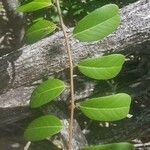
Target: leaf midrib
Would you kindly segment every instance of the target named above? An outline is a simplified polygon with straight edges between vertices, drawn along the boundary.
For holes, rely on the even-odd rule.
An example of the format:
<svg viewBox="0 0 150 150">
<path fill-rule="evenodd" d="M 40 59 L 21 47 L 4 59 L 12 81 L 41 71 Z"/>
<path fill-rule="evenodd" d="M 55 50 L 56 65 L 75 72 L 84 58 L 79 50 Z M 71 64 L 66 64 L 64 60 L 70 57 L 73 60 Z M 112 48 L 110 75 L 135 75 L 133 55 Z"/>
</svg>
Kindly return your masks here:
<svg viewBox="0 0 150 150">
<path fill-rule="evenodd" d="M 130 108 L 128 106 L 124 107 L 115 108 L 117 107 L 111 108 L 113 107 L 109 108 L 96 108 L 90 107 L 80 106 L 80 107 L 91 110 L 91 109 L 98 110 L 108 110 L 119 109 L 123 109 Z"/>
<path fill-rule="evenodd" d="M 99 69 L 112 68 L 117 68 L 121 66 L 122 65 L 114 66 L 108 67 L 110 66 L 102 67 L 95 67 L 91 66 L 89 67 L 81 65 L 79 65 L 79 67 L 88 68 L 93 69 L 91 68 L 95 69 Z"/>
<path fill-rule="evenodd" d="M 57 89 L 61 89 L 61 87 L 63 91 L 64 87 L 65 86 L 59 86 L 57 87 L 52 89 L 46 90 L 38 94 L 35 94 L 38 96 L 34 96 L 36 97 L 39 96 L 38 97 L 43 94 L 47 92 L 49 92 Z"/>
</svg>

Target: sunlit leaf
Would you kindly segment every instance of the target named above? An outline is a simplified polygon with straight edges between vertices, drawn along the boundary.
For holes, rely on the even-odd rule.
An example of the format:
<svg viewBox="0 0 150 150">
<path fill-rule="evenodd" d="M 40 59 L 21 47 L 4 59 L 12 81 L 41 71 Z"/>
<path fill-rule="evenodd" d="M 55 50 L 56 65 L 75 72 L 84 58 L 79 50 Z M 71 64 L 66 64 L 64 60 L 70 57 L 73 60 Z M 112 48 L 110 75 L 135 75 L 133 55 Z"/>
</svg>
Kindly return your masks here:
<svg viewBox="0 0 150 150">
<path fill-rule="evenodd" d="M 129 112 L 131 100 L 131 97 L 128 95 L 124 93 L 120 93 L 120 94 L 113 95 L 102 97 L 95 98 L 85 101 L 81 102 L 79 106 L 84 115 L 85 115 L 91 119 L 101 121 L 116 121 L 121 119 L 126 118 Z"/>
<path fill-rule="evenodd" d="M 123 55 L 119 54 L 114 54 L 106 56 L 105 56 L 94 58 L 87 59 L 83 60 L 79 63 L 78 67 L 80 71 L 80 72 L 89 77 L 95 79 L 99 80 L 103 80 L 110 79 L 116 76 L 120 71 L 125 60 L 125 57 Z"/>
<path fill-rule="evenodd" d="M 36 141 L 45 139 L 54 135 L 58 133 L 63 127 L 61 122 L 57 117 L 50 115 L 45 115 L 47 116 L 43 116 L 39 118 L 38 118 L 31 122 L 27 129 L 25 130 L 24 137 L 29 141 Z"/>
<path fill-rule="evenodd" d="M 134 146 L 133 145 L 129 143 L 124 143 L 126 142 L 122 143 L 124 142 L 120 143 L 115 143 L 102 145 L 94 146 L 89 147 L 81 149 L 82 150 L 135 150 Z"/>
<path fill-rule="evenodd" d="M 48 7 L 53 5 L 51 0 L 34 0 L 17 8 L 17 11 L 22 12 L 32 12 L 43 8 Z"/>
<path fill-rule="evenodd" d="M 54 23 L 47 20 L 43 20 L 41 19 L 37 21 L 27 30 L 26 35 L 26 41 L 29 43 L 33 43 L 39 40 L 52 32 L 56 29 L 56 25 Z"/>
<path fill-rule="evenodd" d="M 116 30 L 120 23 L 121 18 L 120 17 L 119 13 L 119 9 L 117 5 L 113 4 L 109 4 L 104 6 L 100 8 L 99 8 L 92 12 L 80 21 L 79 22 L 75 28 L 73 32 L 75 37 L 81 41 L 87 41 L 87 42 L 100 40 L 107 36 Z"/>
<path fill-rule="evenodd" d="M 59 96 L 62 93 L 65 88 L 65 87 L 64 83 L 60 80 L 56 79 L 50 79 L 52 80 L 48 80 L 44 82 L 38 87 L 36 88 L 32 94 L 30 104 L 32 108 L 40 107 L 41 106 L 51 101 L 55 98 Z"/>
<path fill-rule="evenodd" d="M 0 11 L 4 11 L 3 5 L 0 3 Z"/>
</svg>

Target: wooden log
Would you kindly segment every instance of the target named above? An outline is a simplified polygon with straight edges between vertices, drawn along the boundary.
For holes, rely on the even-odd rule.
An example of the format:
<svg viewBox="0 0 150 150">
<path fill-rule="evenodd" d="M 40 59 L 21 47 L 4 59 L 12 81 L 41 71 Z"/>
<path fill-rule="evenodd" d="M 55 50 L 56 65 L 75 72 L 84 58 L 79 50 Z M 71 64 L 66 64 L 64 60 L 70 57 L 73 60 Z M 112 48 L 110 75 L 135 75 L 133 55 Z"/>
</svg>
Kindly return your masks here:
<svg viewBox="0 0 150 150">
<path fill-rule="evenodd" d="M 48 76 L 54 76 L 55 73 L 65 70 L 68 66 L 68 59 L 64 45 L 64 41 L 63 37 L 62 32 L 59 32 L 34 44 L 25 46 L 22 48 L 11 53 L 11 54 L 0 57 L 0 81 L 1 85 L 0 86 L 1 92 L 7 92 L 11 88 L 17 88 L 17 87 L 30 85 L 34 82 Z M 145 0 L 141 0 L 128 6 L 122 9 L 121 10 L 122 21 L 121 25 L 117 31 L 113 34 L 107 38 L 102 41 L 94 43 L 81 43 L 74 39 L 70 32 L 70 40 L 74 62 L 75 64 L 79 62 L 82 58 L 91 57 L 104 54 L 110 52 L 116 52 L 124 51 L 137 46 L 146 41 L 149 41 L 150 33 L 150 19 L 149 14 L 150 12 L 149 7 L 150 3 Z"/>
<path fill-rule="evenodd" d="M 28 107 L 28 103 L 32 92 L 35 87 L 39 81 L 50 76 L 61 78 L 67 82 L 68 80 L 67 70 L 68 68 L 68 60 L 66 52 L 64 45 L 64 41 L 63 37 L 62 32 L 58 32 L 53 35 L 38 42 L 32 45 L 28 45 L 11 53 L 11 54 L 0 57 L 0 110 L 7 113 L 6 118 L 1 112 L 0 119 L 3 120 L 3 125 L 7 123 L 11 123 L 10 118 L 12 111 L 9 112 L 9 110 L 14 110 L 19 107 L 24 109 L 24 108 Z M 75 64 L 79 62 L 82 58 L 91 57 L 104 54 L 111 52 L 128 52 L 126 53 L 141 51 L 146 54 L 150 53 L 148 50 L 143 50 L 141 46 L 143 43 L 148 47 L 150 40 L 150 11 L 149 7 L 150 3 L 145 0 L 140 0 L 137 2 L 129 5 L 121 9 L 122 23 L 118 30 L 113 34 L 102 41 L 93 43 L 81 43 L 74 39 L 72 35 L 72 32 L 68 31 L 68 33 L 70 36 L 70 40 L 74 62 Z M 26 112 L 21 113 L 22 109 L 19 110 L 17 114 L 14 114 L 19 117 L 12 121 L 15 121 L 21 118 L 27 116 L 25 115 L 29 113 L 28 108 Z M 84 91 L 86 87 L 89 91 L 93 89 L 93 83 L 87 85 L 91 85 L 83 88 L 82 91 Z M 85 98 L 79 95 L 83 92 L 77 93 L 77 97 L 80 96 L 80 97 L 76 99 Z M 66 100 L 68 96 L 68 90 L 64 95 Z M 89 96 L 90 94 L 89 92 L 85 97 Z M 79 78 L 76 79 L 79 80 Z"/>
<path fill-rule="evenodd" d="M 65 49 L 63 45 L 63 39 L 62 32 L 59 32 L 54 35 L 50 37 L 44 39 L 32 45 L 29 45 L 18 50 L 17 50 L 9 55 L 6 55 L 0 58 L 0 89 L 2 94 L 0 96 L 0 108 L 4 109 L 8 108 L 21 107 L 27 107 L 30 97 L 30 96 L 38 81 L 45 77 L 50 76 L 49 75 L 67 80 L 66 69 L 68 67 L 67 60 L 67 56 L 65 53 Z M 145 44 L 144 46 L 149 45 L 150 35 L 150 25 L 149 8 L 150 2 L 141 0 L 126 7 L 121 10 L 122 19 L 122 23 L 120 27 L 117 32 L 100 42 L 87 44 L 88 43 L 80 43 L 76 40 L 71 37 L 70 40 L 72 47 L 73 51 L 74 61 L 76 63 L 82 58 L 89 56 L 101 55 L 110 51 L 114 51 L 118 52 L 123 51 L 141 51 L 146 54 L 150 53 L 148 49 L 143 49 L 143 43 Z M 79 91 L 76 96 L 76 100 L 87 97 L 92 93 L 94 87 L 94 83 L 88 83 L 86 86 L 83 79 L 82 84 L 84 85 L 82 89 L 75 89 Z M 64 96 L 66 100 L 68 96 Z M 78 76 L 77 80 L 80 80 Z"/>
</svg>

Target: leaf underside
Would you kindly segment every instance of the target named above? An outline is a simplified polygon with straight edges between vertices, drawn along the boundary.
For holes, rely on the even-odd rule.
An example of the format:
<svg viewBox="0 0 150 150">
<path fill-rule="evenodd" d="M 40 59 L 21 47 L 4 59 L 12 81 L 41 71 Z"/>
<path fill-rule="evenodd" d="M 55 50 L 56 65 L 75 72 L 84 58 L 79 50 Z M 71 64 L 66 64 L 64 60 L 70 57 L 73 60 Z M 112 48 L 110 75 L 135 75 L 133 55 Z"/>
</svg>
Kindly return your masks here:
<svg viewBox="0 0 150 150">
<path fill-rule="evenodd" d="M 131 97 L 128 95 L 124 93 L 120 93 L 118 94 L 107 96 L 90 99 L 86 101 L 80 103 L 80 108 L 84 115 L 85 115 L 89 118 L 93 120 L 102 121 L 115 121 L 120 120 L 127 117 L 127 116 L 129 112 L 131 101 Z"/>
<path fill-rule="evenodd" d="M 54 24 L 54 23 L 47 20 L 42 19 L 40 20 L 39 20 L 34 23 L 31 26 L 27 31 L 25 37 L 27 42 L 29 43 L 33 43 L 41 39 L 47 35 L 53 32 L 56 28 L 56 24 Z"/>
<path fill-rule="evenodd" d="M 116 76 L 117 76 L 121 69 L 123 64 L 125 61 L 125 57 L 123 55 L 119 54 L 111 54 L 113 55 L 104 56 L 93 58 L 86 59 L 81 61 L 78 65 L 78 67 L 81 73 L 82 73 L 88 77 L 99 80 L 104 80 L 114 78 Z"/>
<path fill-rule="evenodd" d="M 64 83 L 60 80 L 56 79 L 51 79 L 49 80 L 48 80 L 44 82 L 38 87 L 36 88 L 32 94 L 31 98 L 30 105 L 32 108 L 36 108 L 41 106 L 51 101 L 55 98 L 57 97 L 64 91 L 65 87 Z"/>
<path fill-rule="evenodd" d="M 32 2 L 25 4 L 21 6 L 16 9 L 18 12 L 31 12 L 39 10 L 43 8 L 45 8 L 53 5 L 51 0 L 33 0 Z"/>
<path fill-rule="evenodd" d="M 31 122 L 27 129 L 25 131 L 24 135 L 25 139 L 27 139 L 29 141 L 37 141 L 45 139 L 54 135 L 58 133 L 63 127 L 61 121 L 56 117 L 52 115 L 46 115 L 41 117 L 40 117 Z"/>
</svg>

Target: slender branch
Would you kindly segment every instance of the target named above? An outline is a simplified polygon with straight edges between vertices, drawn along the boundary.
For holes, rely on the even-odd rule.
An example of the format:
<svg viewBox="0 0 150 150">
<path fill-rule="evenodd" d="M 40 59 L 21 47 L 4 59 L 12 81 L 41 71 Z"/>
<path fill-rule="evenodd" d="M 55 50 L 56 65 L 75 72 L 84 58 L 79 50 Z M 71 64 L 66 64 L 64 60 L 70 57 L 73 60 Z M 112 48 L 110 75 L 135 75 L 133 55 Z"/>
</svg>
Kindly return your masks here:
<svg viewBox="0 0 150 150">
<path fill-rule="evenodd" d="M 146 143 L 138 144 L 134 144 L 134 146 L 137 148 L 141 148 L 144 147 L 142 148 L 149 147 L 150 147 L 150 142 Z"/>
<path fill-rule="evenodd" d="M 31 144 L 30 140 L 29 143 L 28 141 L 24 148 L 24 150 L 28 150 Z"/>
<path fill-rule="evenodd" d="M 60 7 L 60 3 L 59 0 L 56 0 L 57 9 L 59 17 L 60 22 L 63 32 L 65 40 L 66 47 L 68 55 L 69 60 L 70 76 L 70 84 L 71 100 L 71 111 L 70 116 L 69 131 L 69 137 L 68 150 L 71 150 L 72 148 L 72 144 L 73 132 L 73 128 L 74 112 L 74 107 L 75 109 L 74 100 L 75 102 L 74 96 L 75 98 L 74 93 L 74 88 L 73 73 L 73 64 L 72 55 L 71 48 L 69 43 L 69 39 L 67 34 L 65 25 L 64 24 L 62 16 Z"/>
</svg>

